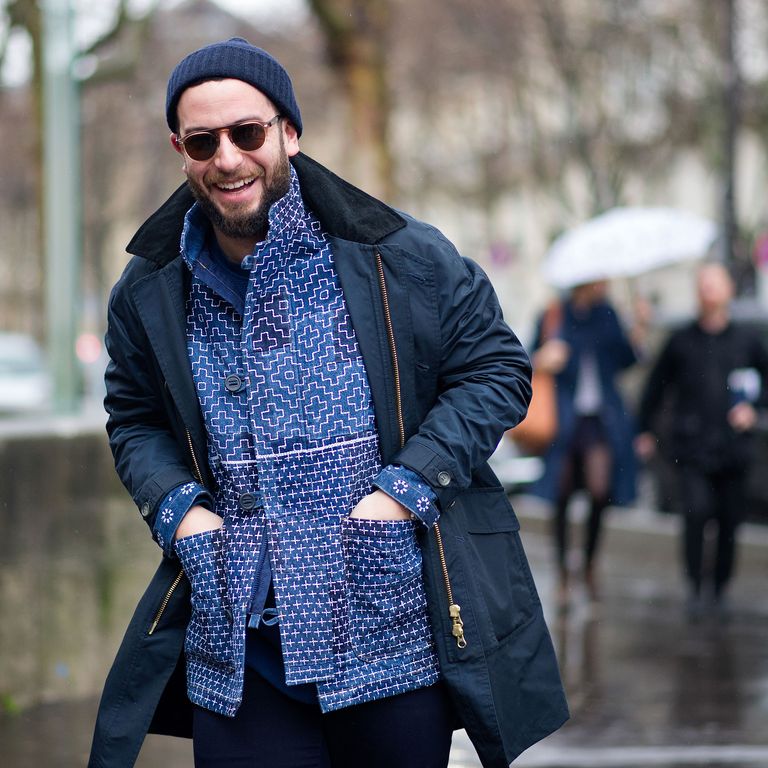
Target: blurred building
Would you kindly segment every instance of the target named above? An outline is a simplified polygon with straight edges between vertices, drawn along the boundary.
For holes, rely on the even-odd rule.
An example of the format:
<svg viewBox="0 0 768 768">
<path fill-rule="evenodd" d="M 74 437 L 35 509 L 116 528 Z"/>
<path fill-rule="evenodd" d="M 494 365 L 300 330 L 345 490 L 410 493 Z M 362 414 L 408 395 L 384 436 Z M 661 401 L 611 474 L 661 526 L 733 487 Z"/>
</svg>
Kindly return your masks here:
<svg viewBox="0 0 768 768">
<path fill-rule="evenodd" d="M 520 0 L 496 4 L 485 0 L 392 0 L 387 68 L 390 91 L 389 135 L 395 168 L 395 205 L 437 225 L 461 250 L 484 265 L 500 294 L 508 320 L 526 338 L 534 315 L 549 295 L 538 268 L 547 246 L 559 232 L 614 204 L 672 205 L 717 219 L 721 198 L 717 142 L 720 102 L 712 97 L 720 78 L 715 35 L 718 19 L 705 19 L 696 0 L 630 4 L 575 0 L 560 4 L 533 4 Z M 260 29 L 207 0 L 187 0 L 128 24 L 83 63 L 87 75 L 82 84 L 83 190 L 83 330 L 101 333 L 108 290 L 126 262 L 124 247 L 140 222 L 183 181 L 179 160 L 169 145 L 164 116 L 165 82 L 170 69 L 186 52 L 213 40 L 239 34 L 275 53 L 292 74 L 306 126 L 301 149 L 357 183 L 348 114 L 338 78 L 331 70 L 322 33 L 310 14 L 296 23 Z M 4 160 L 3 177 L 13 180 L 0 188 L 0 328 L 43 335 L 43 268 L 39 242 L 34 107 L 28 88 L 0 90 L 0 132 L 13 140 Z M 753 96 L 768 79 L 767 34 L 745 49 L 752 52 L 739 157 L 737 203 L 748 236 L 767 228 L 762 197 L 768 170 L 764 113 Z M 693 306 L 687 270 L 672 270 L 637 282 L 666 311 L 686 311 Z M 744 22 L 753 36 L 768 23 L 768 13 L 752 0 L 743 0 L 753 14 Z"/>
</svg>

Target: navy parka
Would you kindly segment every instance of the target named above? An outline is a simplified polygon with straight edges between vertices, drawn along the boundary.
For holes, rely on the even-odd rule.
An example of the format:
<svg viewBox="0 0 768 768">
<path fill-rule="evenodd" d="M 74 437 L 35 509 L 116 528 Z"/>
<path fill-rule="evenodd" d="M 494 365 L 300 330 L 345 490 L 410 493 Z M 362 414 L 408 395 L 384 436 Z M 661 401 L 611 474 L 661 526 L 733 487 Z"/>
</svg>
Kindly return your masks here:
<svg viewBox="0 0 768 768">
<path fill-rule="evenodd" d="M 560 726 L 568 715 L 554 651 L 519 537 L 519 524 L 500 485 L 485 462 L 504 432 L 523 418 L 530 398 L 530 366 L 524 350 L 504 322 L 490 282 L 472 262 L 461 258 L 439 231 L 397 212 L 350 185 L 301 153 L 293 159 L 306 205 L 317 215 L 331 240 L 335 264 L 371 386 L 383 464 L 398 463 L 419 473 L 435 489 L 442 512 L 439 524 L 449 580 L 447 584 L 434 529 L 420 534 L 430 618 L 442 673 L 462 726 L 469 734 L 485 767 L 505 767 L 522 751 Z M 193 200 L 185 184 L 141 227 L 127 248 L 134 255 L 111 295 L 107 344 L 111 359 L 107 372 L 108 433 L 118 472 L 150 528 L 161 500 L 173 487 L 196 478 L 210 487 L 205 431 L 187 357 L 185 329 L 188 272 L 178 253 L 183 218 Z M 189 586 L 175 558 L 164 558 L 134 615 L 107 680 L 99 710 L 89 766 L 133 766 L 146 731 L 191 736 L 191 707 L 185 695 L 183 645 L 189 614 Z M 449 592 L 461 609 L 466 647 L 457 644 L 448 610 Z"/>
</svg>

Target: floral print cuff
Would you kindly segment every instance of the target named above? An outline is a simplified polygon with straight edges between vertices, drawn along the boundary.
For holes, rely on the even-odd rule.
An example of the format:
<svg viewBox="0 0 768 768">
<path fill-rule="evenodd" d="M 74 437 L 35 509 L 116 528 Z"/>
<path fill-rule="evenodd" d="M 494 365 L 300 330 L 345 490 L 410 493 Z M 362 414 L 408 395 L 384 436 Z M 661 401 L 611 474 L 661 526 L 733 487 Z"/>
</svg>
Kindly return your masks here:
<svg viewBox="0 0 768 768">
<path fill-rule="evenodd" d="M 430 528 L 437 520 L 440 514 L 437 504 L 437 496 L 428 484 L 415 472 L 405 467 L 398 465 L 389 465 L 382 470 L 373 481 L 373 485 L 393 498 L 405 507 L 425 525 Z"/>
<path fill-rule="evenodd" d="M 173 543 L 176 530 L 182 518 L 192 506 L 200 505 L 212 510 L 212 499 L 210 493 L 201 485 L 195 482 L 188 482 L 173 489 L 160 504 L 153 528 L 153 537 L 157 543 L 163 550 L 165 555 L 170 557 L 174 554 Z"/>
</svg>

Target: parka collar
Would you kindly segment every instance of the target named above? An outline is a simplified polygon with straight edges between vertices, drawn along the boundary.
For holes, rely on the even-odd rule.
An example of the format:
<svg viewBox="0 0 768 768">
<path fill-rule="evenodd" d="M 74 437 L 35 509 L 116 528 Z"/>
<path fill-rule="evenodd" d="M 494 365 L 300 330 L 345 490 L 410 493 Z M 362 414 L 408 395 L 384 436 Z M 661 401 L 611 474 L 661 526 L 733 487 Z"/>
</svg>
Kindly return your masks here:
<svg viewBox="0 0 768 768">
<path fill-rule="evenodd" d="M 405 226 L 405 220 L 395 210 L 347 182 L 302 152 L 290 159 L 297 172 L 305 205 L 318 217 L 326 233 L 339 238 L 372 245 Z M 162 206 L 143 223 L 127 246 L 127 251 L 163 265 L 178 255 L 185 214 L 195 201 L 186 184 L 182 184 Z"/>
</svg>

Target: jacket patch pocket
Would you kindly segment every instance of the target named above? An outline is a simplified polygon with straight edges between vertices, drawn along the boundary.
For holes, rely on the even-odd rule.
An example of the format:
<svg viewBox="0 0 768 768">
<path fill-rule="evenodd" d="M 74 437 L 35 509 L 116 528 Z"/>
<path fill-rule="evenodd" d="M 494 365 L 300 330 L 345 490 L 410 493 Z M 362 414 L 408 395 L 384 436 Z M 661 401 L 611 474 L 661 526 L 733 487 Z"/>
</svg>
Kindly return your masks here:
<svg viewBox="0 0 768 768">
<path fill-rule="evenodd" d="M 346 517 L 343 523 L 343 541 L 346 571 L 350 643 L 353 651 L 360 658 L 380 659 L 427 647 L 429 635 L 425 595 L 422 578 L 422 558 L 415 534 L 415 522 L 408 520 L 372 520 Z"/>
<path fill-rule="evenodd" d="M 185 651 L 188 657 L 219 665 L 231 665 L 233 660 L 232 647 L 232 612 L 229 603 L 224 564 L 223 549 L 224 531 L 220 529 L 203 532 L 179 539 L 175 543 L 176 553 L 190 582 L 192 612 L 185 639 Z"/>
<path fill-rule="evenodd" d="M 530 620 L 538 603 L 538 598 L 519 534 L 519 523 L 503 492 L 495 490 L 469 492 L 470 501 L 466 511 L 467 553 L 470 561 L 468 571 L 482 600 L 493 634 L 499 643 Z"/>
</svg>

